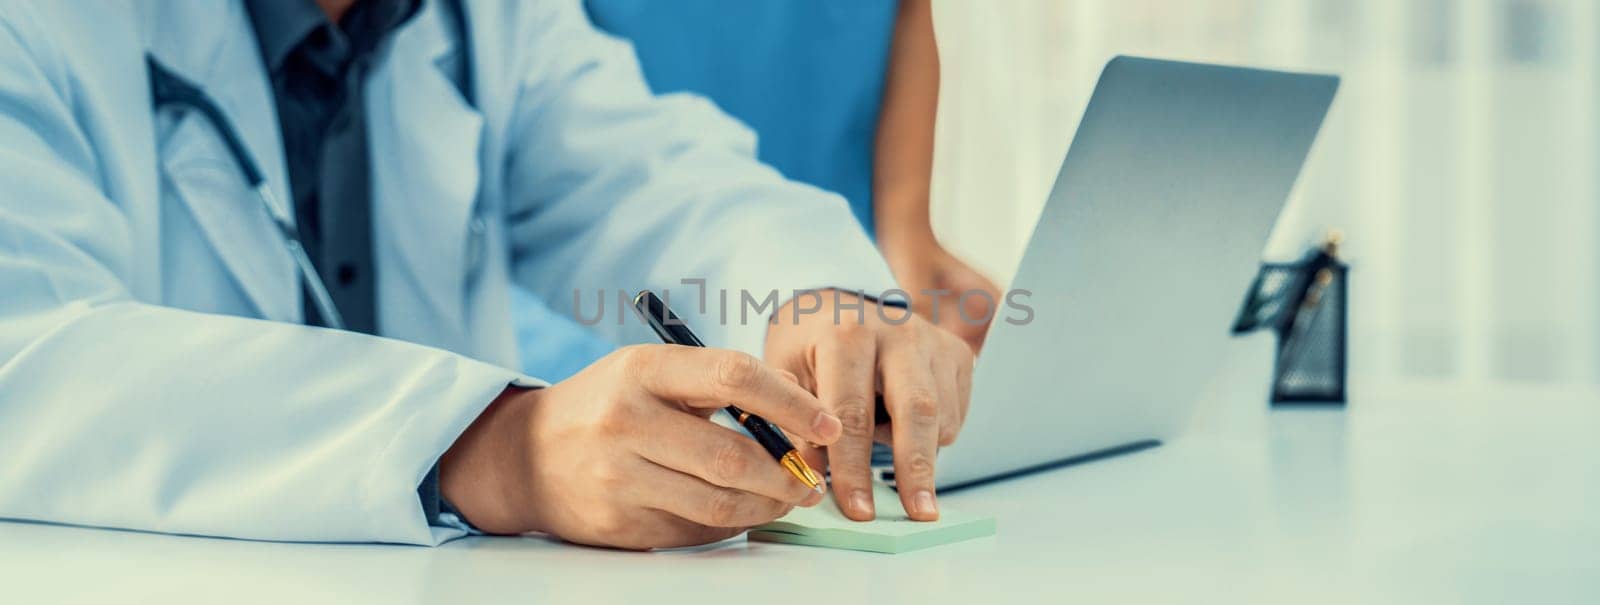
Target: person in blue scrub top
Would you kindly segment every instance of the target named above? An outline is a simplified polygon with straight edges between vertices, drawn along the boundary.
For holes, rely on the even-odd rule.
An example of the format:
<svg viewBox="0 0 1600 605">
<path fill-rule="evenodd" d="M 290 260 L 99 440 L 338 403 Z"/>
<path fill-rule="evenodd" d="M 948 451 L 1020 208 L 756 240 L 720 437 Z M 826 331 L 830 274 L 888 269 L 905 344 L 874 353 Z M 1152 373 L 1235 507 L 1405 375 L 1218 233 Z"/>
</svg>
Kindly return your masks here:
<svg viewBox="0 0 1600 605">
<path fill-rule="evenodd" d="M 738 0 L 585 0 L 589 15 L 597 28 L 632 41 L 648 83 L 657 94 L 688 92 L 705 96 L 759 133 L 759 159 L 779 169 L 787 177 L 841 194 L 864 229 L 874 237 L 900 284 L 911 293 L 916 311 L 958 334 L 977 350 L 988 325 L 964 320 L 955 308 L 959 293 L 981 289 L 1000 301 L 996 285 L 942 247 L 932 231 L 928 206 L 940 69 L 929 0 Z M 527 295 L 519 298 L 519 334 L 527 367 L 547 373 L 571 363 L 574 343 L 598 358 L 610 347 Z M 969 295 L 967 319 L 992 315 L 992 306 L 980 297 Z M 923 291 L 950 291 L 944 296 L 925 295 Z"/>
</svg>

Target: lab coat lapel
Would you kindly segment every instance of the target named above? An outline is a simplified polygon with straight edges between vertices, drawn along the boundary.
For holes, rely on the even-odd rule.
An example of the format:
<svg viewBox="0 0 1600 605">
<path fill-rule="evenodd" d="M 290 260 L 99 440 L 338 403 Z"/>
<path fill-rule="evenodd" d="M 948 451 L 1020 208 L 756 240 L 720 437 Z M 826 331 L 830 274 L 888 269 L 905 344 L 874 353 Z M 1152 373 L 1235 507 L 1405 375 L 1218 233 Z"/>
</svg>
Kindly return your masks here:
<svg viewBox="0 0 1600 605">
<path fill-rule="evenodd" d="M 218 255 L 264 319 L 301 322 L 300 289 L 294 264 L 268 215 L 248 187 L 233 157 L 212 125 L 195 111 L 184 111 L 180 117 L 158 120 L 158 140 L 165 190 L 183 202 Z M 150 52 L 165 65 L 199 87 L 215 100 L 266 176 L 284 216 L 294 218 L 285 205 L 289 201 L 281 140 L 272 94 L 248 18 L 239 2 L 152 2 L 139 5 L 147 12 L 144 31 L 160 33 L 147 41 Z"/>
<path fill-rule="evenodd" d="M 380 300 L 391 306 L 413 301 L 423 308 L 382 308 L 385 334 L 456 350 L 465 350 L 467 281 L 484 256 L 487 223 L 475 215 L 479 193 L 484 119 L 465 99 L 446 70 L 452 61 L 462 59 L 440 2 L 428 2 L 414 21 L 396 33 L 388 60 L 380 62 L 367 84 L 367 113 L 373 162 L 375 240 L 381 261 L 378 283 Z"/>
</svg>

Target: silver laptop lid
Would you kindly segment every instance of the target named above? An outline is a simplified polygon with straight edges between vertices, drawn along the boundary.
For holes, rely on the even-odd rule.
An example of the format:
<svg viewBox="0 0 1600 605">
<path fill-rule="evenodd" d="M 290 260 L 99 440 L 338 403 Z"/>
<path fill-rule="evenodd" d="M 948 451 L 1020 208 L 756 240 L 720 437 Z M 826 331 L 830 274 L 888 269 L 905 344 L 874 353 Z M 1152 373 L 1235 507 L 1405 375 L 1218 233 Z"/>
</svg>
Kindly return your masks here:
<svg viewBox="0 0 1600 605">
<path fill-rule="evenodd" d="M 1022 300 L 1035 310 L 1029 323 L 1013 325 L 1022 313 L 1003 310 L 992 327 L 975 373 L 971 408 L 959 441 L 940 454 L 938 486 L 956 486 L 1139 441 L 1166 438 L 1185 421 L 1196 396 L 1217 368 L 1232 318 L 1256 270 L 1262 250 L 1338 87 L 1337 77 L 1118 57 L 1105 67 L 1011 286 L 1033 293 Z"/>
</svg>

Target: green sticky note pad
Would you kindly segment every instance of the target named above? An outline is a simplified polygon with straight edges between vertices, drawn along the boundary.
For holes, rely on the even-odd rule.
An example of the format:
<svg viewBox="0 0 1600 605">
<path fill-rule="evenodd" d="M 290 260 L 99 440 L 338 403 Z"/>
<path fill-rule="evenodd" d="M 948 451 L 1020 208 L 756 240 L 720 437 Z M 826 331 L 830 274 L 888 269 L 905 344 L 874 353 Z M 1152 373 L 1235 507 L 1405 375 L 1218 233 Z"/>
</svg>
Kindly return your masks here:
<svg viewBox="0 0 1600 605">
<path fill-rule="evenodd" d="M 869 522 L 857 522 L 845 517 L 831 498 L 811 508 L 796 508 L 787 515 L 771 523 L 752 529 L 748 534 L 749 540 L 885 553 L 900 553 L 996 534 L 995 518 L 967 515 L 941 508 L 940 520 L 931 522 L 911 521 L 904 512 L 898 494 L 881 483 L 873 488 L 877 519 Z"/>
</svg>

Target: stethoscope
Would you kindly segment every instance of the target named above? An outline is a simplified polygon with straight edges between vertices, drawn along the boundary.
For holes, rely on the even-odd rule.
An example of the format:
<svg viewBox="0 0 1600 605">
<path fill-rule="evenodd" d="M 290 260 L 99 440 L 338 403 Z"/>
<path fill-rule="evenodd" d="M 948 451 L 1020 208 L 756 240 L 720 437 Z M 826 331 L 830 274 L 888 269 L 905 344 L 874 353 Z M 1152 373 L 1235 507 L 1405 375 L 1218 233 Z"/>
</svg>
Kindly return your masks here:
<svg viewBox="0 0 1600 605">
<path fill-rule="evenodd" d="M 258 165 L 219 106 L 199 88 L 165 67 L 152 55 L 145 54 L 150 74 L 152 99 L 155 111 L 167 108 L 195 110 L 204 117 L 222 139 L 240 172 L 269 218 L 274 222 L 326 327 L 343 330 L 344 323 L 324 281 L 307 254 L 295 226 L 276 203 L 271 189 Z"/>
</svg>

